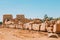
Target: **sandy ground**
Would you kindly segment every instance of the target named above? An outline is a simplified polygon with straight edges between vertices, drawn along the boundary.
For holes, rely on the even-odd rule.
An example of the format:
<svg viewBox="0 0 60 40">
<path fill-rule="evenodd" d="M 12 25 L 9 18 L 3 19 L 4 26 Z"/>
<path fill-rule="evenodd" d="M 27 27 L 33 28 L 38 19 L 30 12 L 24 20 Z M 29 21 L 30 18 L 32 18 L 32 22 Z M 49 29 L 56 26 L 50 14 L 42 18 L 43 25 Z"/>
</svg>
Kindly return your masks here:
<svg viewBox="0 0 60 40">
<path fill-rule="evenodd" d="M 0 28 L 0 40 L 60 40 L 60 36 L 59 38 L 48 38 L 47 33 L 45 32 L 31 31 L 27 30 L 17 29 L 5 28 Z"/>
</svg>

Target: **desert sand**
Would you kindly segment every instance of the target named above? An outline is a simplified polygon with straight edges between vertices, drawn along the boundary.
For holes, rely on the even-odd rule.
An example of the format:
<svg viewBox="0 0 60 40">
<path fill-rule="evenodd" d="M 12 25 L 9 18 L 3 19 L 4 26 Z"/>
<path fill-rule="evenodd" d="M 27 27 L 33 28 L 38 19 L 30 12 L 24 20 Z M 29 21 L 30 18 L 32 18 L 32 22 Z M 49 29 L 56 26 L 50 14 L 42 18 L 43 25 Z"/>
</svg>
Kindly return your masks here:
<svg viewBox="0 0 60 40">
<path fill-rule="evenodd" d="M 59 38 L 49 38 L 47 34 L 49 33 L 46 32 L 34 31 L 30 30 L 26 30 L 18 29 L 6 28 L 0 28 L 0 40 L 60 40 L 60 36 Z"/>
</svg>

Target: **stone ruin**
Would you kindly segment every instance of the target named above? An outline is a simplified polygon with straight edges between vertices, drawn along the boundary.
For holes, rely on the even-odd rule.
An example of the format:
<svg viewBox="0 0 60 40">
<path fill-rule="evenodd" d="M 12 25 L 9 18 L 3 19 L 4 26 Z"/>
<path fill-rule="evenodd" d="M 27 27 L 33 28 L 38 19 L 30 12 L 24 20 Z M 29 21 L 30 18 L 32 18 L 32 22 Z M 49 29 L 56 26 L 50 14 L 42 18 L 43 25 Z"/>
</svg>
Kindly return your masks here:
<svg viewBox="0 0 60 40">
<path fill-rule="evenodd" d="M 46 31 L 46 30 L 51 32 L 51 31 L 55 33 L 60 33 L 60 20 L 57 20 L 57 22 L 53 25 L 53 28 L 52 28 L 53 30 L 51 30 L 52 23 L 51 24 L 49 27 L 46 27 L 47 25 L 50 24 L 50 22 L 48 22 L 48 20 L 47 20 L 44 22 L 42 24 L 41 19 L 33 19 L 33 20 L 27 19 L 27 18 L 25 18 L 25 16 L 23 14 L 18 14 L 18 15 L 16 15 L 16 18 L 13 18 L 13 16 L 11 14 L 5 14 L 5 15 L 3 15 L 3 27 L 10 27 L 11 28 L 29 29 L 29 30 L 32 30 L 33 29 L 33 30 L 38 30 L 39 31 L 40 30 L 40 31 Z M 52 22 L 53 22 L 53 21 Z M 50 28 L 49 28 L 50 27 Z"/>
<path fill-rule="evenodd" d="M 48 21 L 48 19 L 44 20 L 46 21 L 42 23 L 41 19 L 33 19 L 33 20 L 25 18 L 26 17 L 22 14 L 20 14 L 16 15 L 16 18 L 12 18 L 14 17 L 10 14 L 6 14 L 4 15 L 3 16 L 3 25 L 2 23 L 3 27 L 12 28 L 13 28 L 26 29 L 31 30 L 44 31 L 50 32 L 52 34 L 48 34 L 49 37 L 54 36 L 58 37 L 59 36 L 55 33 L 60 33 L 60 20 L 55 21 L 55 20 Z"/>
<path fill-rule="evenodd" d="M 57 20 L 56 24 L 54 25 L 53 32 L 58 33 L 60 33 L 60 20 Z"/>
<path fill-rule="evenodd" d="M 7 15 L 3 15 L 3 27 L 8 27 L 8 25 L 13 24 L 13 23 L 12 19 L 13 21 L 13 16 L 10 14 L 5 14 Z"/>
<path fill-rule="evenodd" d="M 20 14 L 16 15 L 16 16 L 15 20 L 11 14 L 6 14 L 4 15 L 3 16 L 3 27 L 7 27 L 18 28 L 22 28 L 24 23 L 30 22 L 30 20 L 26 18 L 25 17 L 23 14 Z"/>
<path fill-rule="evenodd" d="M 8 23 L 8 21 L 12 21 L 13 17 L 11 14 L 5 14 L 7 15 L 3 15 L 3 23 L 4 25 L 6 20 Z"/>
</svg>

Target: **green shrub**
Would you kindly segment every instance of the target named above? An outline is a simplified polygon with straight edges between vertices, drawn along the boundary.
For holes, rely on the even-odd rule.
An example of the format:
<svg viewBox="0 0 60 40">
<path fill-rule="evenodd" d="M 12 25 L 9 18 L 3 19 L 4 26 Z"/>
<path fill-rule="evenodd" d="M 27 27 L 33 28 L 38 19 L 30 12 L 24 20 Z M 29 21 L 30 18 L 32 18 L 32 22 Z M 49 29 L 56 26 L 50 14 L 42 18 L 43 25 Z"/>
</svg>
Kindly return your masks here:
<svg viewBox="0 0 60 40">
<path fill-rule="evenodd" d="M 3 23 L 1 22 L 0 22 L 1 25 Z"/>
</svg>

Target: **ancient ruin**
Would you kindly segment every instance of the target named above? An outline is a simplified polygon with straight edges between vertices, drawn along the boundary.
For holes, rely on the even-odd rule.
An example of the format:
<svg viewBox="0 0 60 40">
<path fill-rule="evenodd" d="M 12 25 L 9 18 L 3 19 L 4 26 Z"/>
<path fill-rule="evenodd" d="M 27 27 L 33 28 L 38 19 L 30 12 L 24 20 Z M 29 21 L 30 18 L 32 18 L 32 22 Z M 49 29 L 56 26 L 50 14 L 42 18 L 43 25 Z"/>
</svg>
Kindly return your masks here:
<svg viewBox="0 0 60 40">
<path fill-rule="evenodd" d="M 15 20 L 11 14 L 6 14 L 4 15 L 3 16 L 3 26 L 10 27 L 21 28 L 22 28 L 24 23 L 26 23 L 32 21 L 26 18 L 25 17 L 23 14 L 18 15 L 20 14 L 16 15 L 16 16 Z"/>
<path fill-rule="evenodd" d="M 55 33 L 60 33 L 60 28 L 59 30 L 60 26 L 60 20 L 55 21 L 57 20 L 50 20 L 50 22 L 48 18 L 44 20 L 46 21 L 42 22 L 42 20 L 37 18 L 33 19 L 29 19 L 25 18 L 26 17 L 22 14 L 18 14 L 17 13 L 16 18 L 12 18 L 14 17 L 10 14 L 6 14 L 4 15 L 3 16 L 3 25 L 2 23 L 3 27 L 12 28 L 24 29 L 28 30 L 26 29 L 30 30 L 34 30 L 37 31 L 35 30 L 40 31 L 45 32 L 43 31 L 50 33 L 52 33 L 52 35 L 48 34 L 49 37 L 53 35 L 54 34 L 55 34 L 57 35 L 54 35 L 58 37 L 59 36 Z"/>
<path fill-rule="evenodd" d="M 49 32 L 60 33 L 60 28 L 59 30 L 60 26 L 60 20 L 57 21 L 53 20 L 49 21 L 48 17 L 46 20 L 45 18 L 45 22 L 42 23 L 41 19 L 36 19 L 38 18 L 33 19 L 29 19 L 25 18 L 26 17 L 22 14 L 18 14 L 17 13 L 16 18 L 12 18 L 14 17 L 10 14 L 6 14 L 4 15 L 3 16 L 3 27 L 9 27 L 7 28 L 11 27 L 9 28 L 14 28 L 27 29 L 32 30 L 45 31 Z"/>
</svg>

